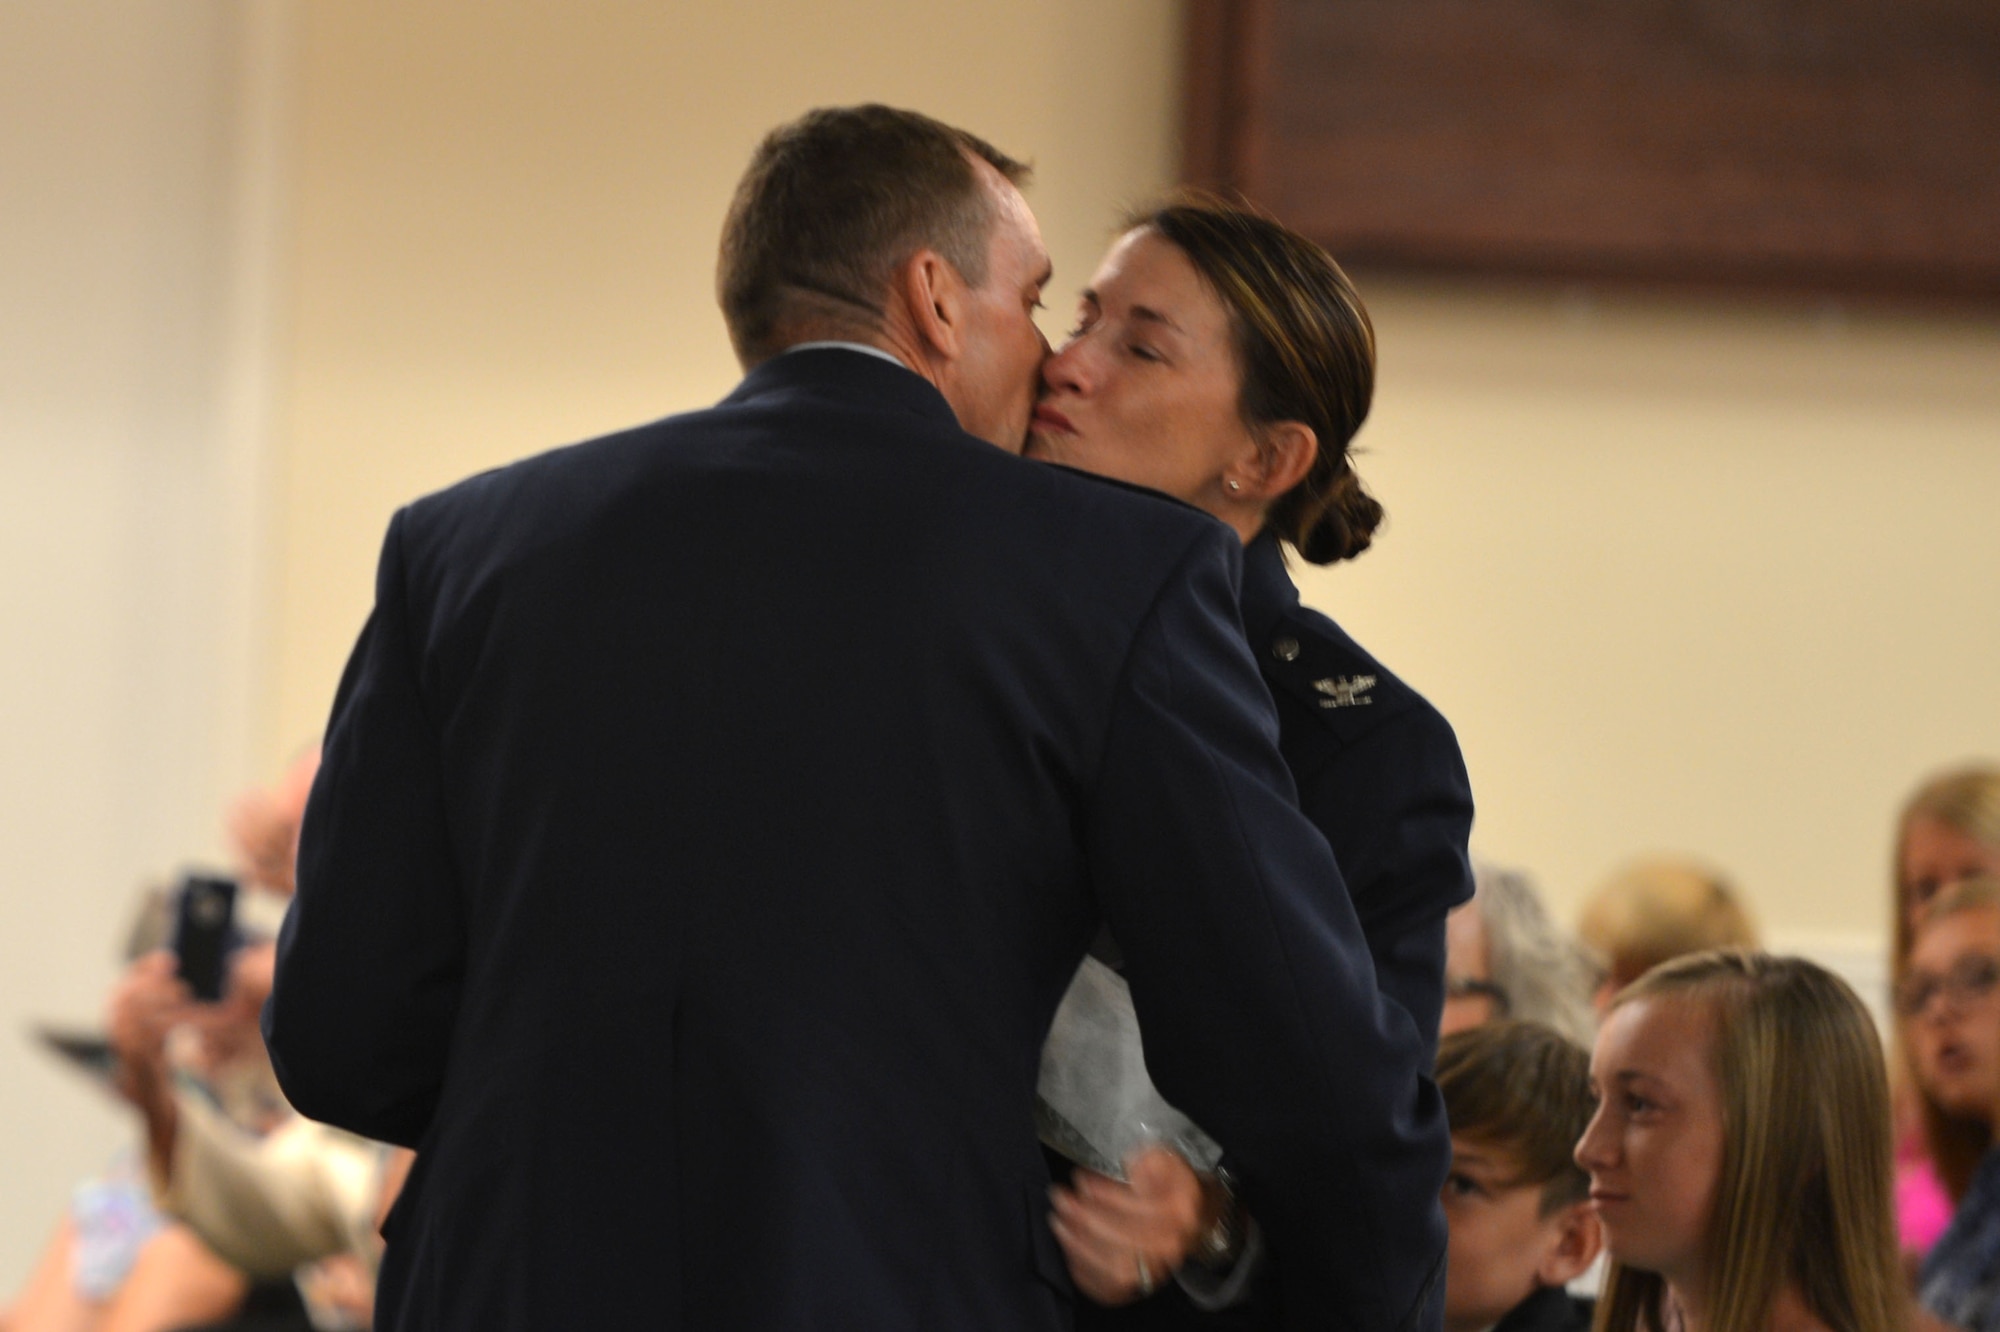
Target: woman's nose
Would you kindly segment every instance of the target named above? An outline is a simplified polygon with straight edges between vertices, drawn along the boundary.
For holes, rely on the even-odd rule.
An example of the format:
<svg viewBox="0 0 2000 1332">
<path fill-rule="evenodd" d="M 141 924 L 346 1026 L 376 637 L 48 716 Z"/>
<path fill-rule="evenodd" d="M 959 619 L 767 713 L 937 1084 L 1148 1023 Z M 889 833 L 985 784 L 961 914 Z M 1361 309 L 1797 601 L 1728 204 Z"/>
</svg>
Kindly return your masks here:
<svg viewBox="0 0 2000 1332">
<path fill-rule="evenodd" d="M 1089 392 L 1095 380 L 1088 366 L 1089 355 L 1082 339 L 1072 338 L 1044 360 L 1042 367 L 1043 382 L 1049 390 L 1083 394 Z"/>
<path fill-rule="evenodd" d="M 1600 1105 L 1591 1118 L 1573 1151 L 1573 1158 L 1580 1167 L 1593 1174 L 1614 1163 L 1610 1134 L 1606 1125 L 1604 1108 Z"/>
</svg>

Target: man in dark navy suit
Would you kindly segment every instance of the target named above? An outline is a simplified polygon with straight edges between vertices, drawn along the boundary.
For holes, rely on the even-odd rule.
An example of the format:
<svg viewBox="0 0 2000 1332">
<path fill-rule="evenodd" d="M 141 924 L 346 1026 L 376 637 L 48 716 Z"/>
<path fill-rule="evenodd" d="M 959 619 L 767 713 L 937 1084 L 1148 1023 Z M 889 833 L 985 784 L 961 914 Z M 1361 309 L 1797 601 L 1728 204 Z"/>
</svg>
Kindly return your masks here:
<svg viewBox="0 0 2000 1332">
<path fill-rule="evenodd" d="M 1444 1150 L 1439 1105 L 1418 1076 L 1426 1035 L 1378 997 L 1368 951 L 1324 840 L 1295 812 L 1268 699 L 1235 618 L 1239 543 L 1213 520 L 1156 496 L 1017 459 L 1043 345 L 1031 317 L 1049 266 L 1012 161 L 975 138 L 908 112 L 869 107 L 814 113 L 767 138 L 739 189 L 726 225 L 718 288 L 747 379 L 722 405 L 483 474 L 399 512 L 384 542 L 374 610 L 341 683 L 309 812 L 265 1030 L 285 1091 L 304 1113 L 419 1150 L 417 1167 L 387 1223 L 378 1328 L 1022 1329 L 1066 1327 L 1072 1294 L 1047 1222 L 1047 1176 L 1030 1125 L 1038 1052 L 1053 1009 L 1100 920 L 1119 937 L 1158 1086 L 1220 1138 L 1277 1256 L 1291 1326 L 1393 1327 L 1409 1315 L 1386 1290 L 1321 1260 L 1357 1237 L 1342 1201 L 1376 1160 Z"/>
</svg>

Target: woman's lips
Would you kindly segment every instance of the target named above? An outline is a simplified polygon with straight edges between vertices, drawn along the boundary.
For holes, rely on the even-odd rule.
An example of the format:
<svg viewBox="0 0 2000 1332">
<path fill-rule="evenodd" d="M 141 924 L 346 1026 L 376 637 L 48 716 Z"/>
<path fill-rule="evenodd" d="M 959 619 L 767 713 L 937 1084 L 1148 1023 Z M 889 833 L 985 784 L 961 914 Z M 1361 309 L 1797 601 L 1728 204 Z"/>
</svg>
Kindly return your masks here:
<svg viewBox="0 0 2000 1332">
<path fill-rule="evenodd" d="M 1033 414 L 1033 426 L 1040 428 L 1068 434 L 1076 433 L 1074 425 L 1060 412 L 1044 403 L 1036 407 Z"/>
</svg>

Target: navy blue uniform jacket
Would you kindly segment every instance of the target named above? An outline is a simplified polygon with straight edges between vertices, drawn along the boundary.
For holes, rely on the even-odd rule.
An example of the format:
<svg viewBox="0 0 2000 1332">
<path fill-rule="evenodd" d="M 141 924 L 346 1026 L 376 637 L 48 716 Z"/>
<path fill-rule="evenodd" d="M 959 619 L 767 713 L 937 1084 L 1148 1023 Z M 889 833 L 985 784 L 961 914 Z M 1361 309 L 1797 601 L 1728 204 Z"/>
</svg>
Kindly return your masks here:
<svg viewBox="0 0 2000 1332">
<path fill-rule="evenodd" d="M 1277 704 L 1282 752 L 1297 785 L 1301 807 L 1329 840 L 1359 915 L 1384 993 L 1409 1013 L 1434 1053 L 1443 996 L 1446 914 L 1472 897 L 1474 884 L 1468 851 L 1474 803 L 1461 751 L 1449 722 L 1428 701 L 1387 669 L 1326 615 L 1301 605 L 1276 539 L 1265 535 L 1246 548 L 1241 605 L 1246 633 Z"/>
<path fill-rule="evenodd" d="M 899 366 L 826 349 L 771 360 L 719 406 L 477 476 L 399 512 L 384 543 L 375 606 L 340 685 L 300 846 L 299 893 L 284 928 L 265 1032 L 285 1093 L 305 1114 L 419 1150 L 418 1165 L 387 1223 L 379 1328 L 1022 1329 L 1066 1327 L 1071 1295 L 1052 1236 L 1030 1111 L 1047 1021 L 1100 918 L 1117 931 L 1158 1086 L 1217 1133 L 1271 1237 L 1295 1326 L 1388 1327 L 1405 1313 L 1387 1282 L 1354 1279 L 1357 1246 L 1390 1261 L 1398 1234 L 1377 1184 L 1448 1155 L 1440 1104 L 1419 1077 L 1424 1035 L 1378 995 L 1372 963 L 1325 840 L 1296 812 L 1269 705 L 1236 616 L 1240 547 L 1212 520 L 1159 498 L 1019 460 L 959 432 L 943 397 Z"/>
<path fill-rule="evenodd" d="M 1460 748 L 1445 717 L 1326 616 L 1302 605 L 1277 539 L 1265 534 L 1245 548 L 1240 608 L 1246 634 L 1277 707 L 1282 752 L 1296 783 L 1301 808 L 1329 840 L 1357 911 L 1385 998 L 1408 1012 L 1433 1056 L 1443 995 L 1445 916 L 1474 891 L 1467 849 L 1474 806 Z M 1379 1279 L 1412 1294 L 1430 1286 L 1430 1300 L 1413 1326 L 1431 1330 L 1442 1326 L 1444 1221 L 1437 1199 L 1443 1175 L 1418 1167 L 1398 1184 L 1405 1198 L 1428 1200 L 1432 1213 L 1428 1237 L 1410 1217 L 1397 1217 L 1411 1238 L 1396 1247 Z M 1249 1303 L 1214 1315 L 1199 1313 L 1171 1283 L 1151 1299 L 1117 1309 L 1080 1308 L 1079 1323 L 1092 1329 L 1244 1329 L 1273 1327 L 1279 1322 L 1275 1292 L 1258 1289 Z M 1342 1260 L 1359 1264 L 1384 1261 L 1375 1251 L 1360 1250 Z"/>
</svg>

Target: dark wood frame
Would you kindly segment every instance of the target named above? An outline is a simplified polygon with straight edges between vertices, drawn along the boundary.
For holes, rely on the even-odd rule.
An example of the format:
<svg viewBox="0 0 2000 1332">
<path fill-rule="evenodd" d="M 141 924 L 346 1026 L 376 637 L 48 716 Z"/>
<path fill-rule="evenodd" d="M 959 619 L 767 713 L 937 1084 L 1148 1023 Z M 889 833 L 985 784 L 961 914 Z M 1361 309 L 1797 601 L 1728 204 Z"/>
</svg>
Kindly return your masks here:
<svg viewBox="0 0 2000 1332">
<path fill-rule="evenodd" d="M 2000 5 L 1990 0 L 1187 0 L 1183 179 L 1244 196 L 1330 247 L 1345 263 L 1449 271 L 1873 294 L 2000 303 Z"/>
</svg>

